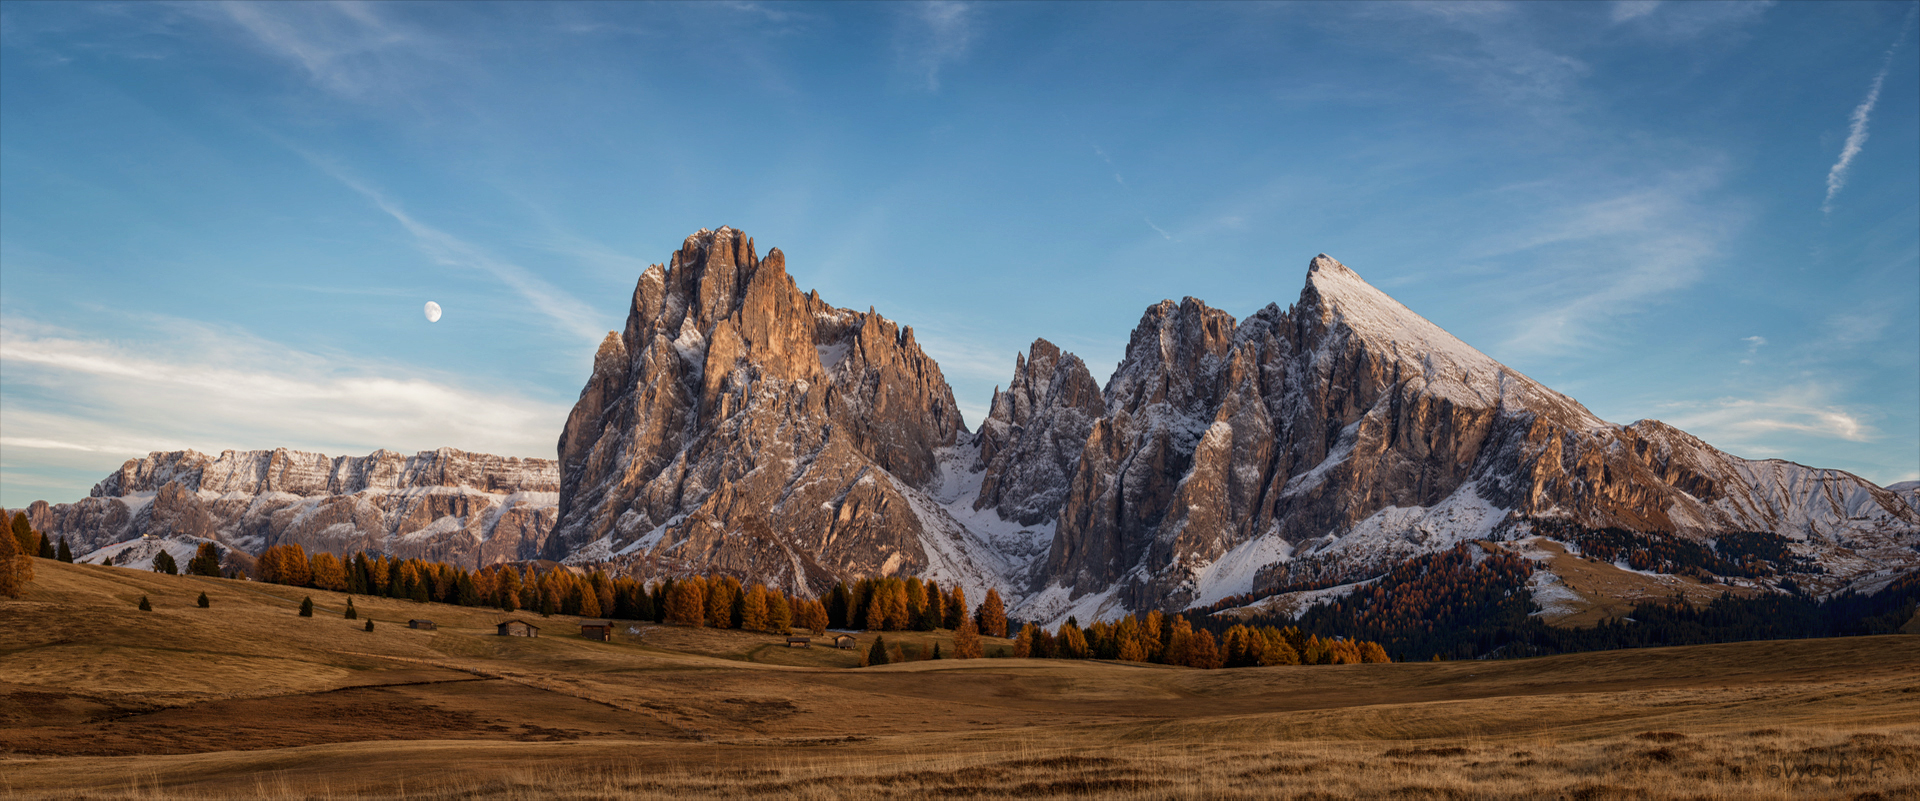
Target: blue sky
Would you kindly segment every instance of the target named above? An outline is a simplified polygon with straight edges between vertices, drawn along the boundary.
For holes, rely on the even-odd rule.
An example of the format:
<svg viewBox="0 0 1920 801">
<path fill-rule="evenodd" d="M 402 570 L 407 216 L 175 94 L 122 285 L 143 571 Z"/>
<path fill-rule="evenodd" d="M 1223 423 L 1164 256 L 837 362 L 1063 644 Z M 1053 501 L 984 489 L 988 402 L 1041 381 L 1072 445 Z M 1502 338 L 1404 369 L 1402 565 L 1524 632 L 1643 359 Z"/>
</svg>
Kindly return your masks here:
<svg viewBox="0 0 1920 801">
<path fill-rule="evenodd" d="M 1920 66 L 1914 2 L 1734 3 L 879 4 L 9 3 L 0 18 L 0 504 L 73 500 L 126 459 L 154 450 L 295 447 L 339 454 L 442 447 L 549 458 L 600 335 L 621 325 L 636 276 L 698 228 L 731 225 L 782 251 L 799 286 L 909 324 L 946 373 L 971 427 L 1035 336 L 1081 354 L 1104 379 L 1148 304 L 1189 294 L 1238 315 L 1297 298 L 1310 257 L 1325 251 L 1464 340 L 1616 421 L 1666 419 L 1735 454 L 1844 468 L 1881 483 L 1920 478 Z M 430 299 L 447 309 L 434 325 L 419 310 Z"/>
</svg>

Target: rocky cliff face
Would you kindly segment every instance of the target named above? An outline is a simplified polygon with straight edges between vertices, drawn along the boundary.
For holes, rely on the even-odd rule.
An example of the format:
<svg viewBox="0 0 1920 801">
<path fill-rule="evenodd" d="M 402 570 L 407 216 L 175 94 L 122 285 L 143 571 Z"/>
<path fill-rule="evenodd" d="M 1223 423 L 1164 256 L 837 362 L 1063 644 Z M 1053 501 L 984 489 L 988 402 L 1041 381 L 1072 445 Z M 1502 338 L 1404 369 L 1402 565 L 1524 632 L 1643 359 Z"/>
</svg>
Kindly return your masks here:
<svg viewBox="0 0 1920 801">
<path fill-rule="evenodd" d="M 278 544 L 298 544 L 310 551 L 388 553 L 474 567 L 537 557 L 555 517 L 559 486 L 557 465 L 550 460 L 509 458 L 444 449 L 407 456 L 384 450 L 362 457 L 338 457 L 281 449 L 270 451 L 226 451 L 215 457 L 193 451 L 157 452 L 128 462 L 93 488 L 90 497 L 69 505 L 37 502 L 26 510 L 35 528 L 65 538 L 82 557 L 113 544 L 149 537 L 188 542 L 206 539 L 252 555 Z"/>
<path fill-rule="evenodd" d="M 916 344 L 912 331 L 878 315 L 839 308 L 795 287 L 778 248 L 759 258 L 751 238 L 725 227 L 689 237 L 666 266 L 653 265 L 638 280 L 624 332 L 608 335 L 560 439 L 561 491 L 559 518 L 546 555 L 580 561 L 611 560 L 640 575 L 722 571 L 809 592 L 822 592 L 836 577 L 917 573 L 981 590 L 998 584 L 1005 567 L 992 547 L 977 540 L 942 508 L 950 458 L 965 429 L 940 369 Z"/>
<path fill-rule="evenodd" d="M 1035 341 L 1026 356 L 1017 356 L 1014 376 L 1005 392 L 996 389 L 989 412 L 975 437 L 978 454 L 974 469 L 984 473 L 973 507 L 978 510 L 993 508 L 1000 517 L 1029 526 L 1053 522 L 1064 499 L 1067 484 L 1094 421 L 1104 414 L 1101 392 L 1082 360 L 1042 339 Z"/>
<path fill-rule="evenodd" d="M 1373 576 L 1398 560 L 1474 538 L 1525 536 L 1539 520 L 1592 529 L 1613 527 L 1702 540 L 1735 531 L 1773 532 L 1829 569 L 1812 583 L 1838 586 L 1883 572 L 1920 568 L 1920 516 L 1897 496 L 1844 472 L 1732 457 L 1656 420 L 1620 427 L 1480 353 L 1370 286 L 1350 269 L 1323 254 L 1312 261 L 1300 300 L 1287 311 L 1271 305 L 1240 323 L 1194 299 L 1149 308 L 1105 393 L 1106 412 L 1094 425 L 1078 460 L 1043 575 L 1050 577 L 1021 610 L 1041 619 L 1077 612 L 1083 620 L 1107 610 L 1186 607 L 1306 581 L 1349 581 Z"/>
</svg>

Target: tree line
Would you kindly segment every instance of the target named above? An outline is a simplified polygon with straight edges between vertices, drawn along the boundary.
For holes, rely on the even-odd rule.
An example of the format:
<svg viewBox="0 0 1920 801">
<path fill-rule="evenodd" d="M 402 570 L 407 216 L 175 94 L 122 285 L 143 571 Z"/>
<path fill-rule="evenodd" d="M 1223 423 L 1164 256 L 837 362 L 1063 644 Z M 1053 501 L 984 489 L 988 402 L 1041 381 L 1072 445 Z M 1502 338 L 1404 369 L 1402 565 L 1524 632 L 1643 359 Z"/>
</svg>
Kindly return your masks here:
<svg viewBox="0 0 1920 801">
<path fill-rule="evenodd" d="M 1625 648 L 1891 633 L 1912 618 L 1920 601 L 1920 573 L 1909 574 L 1870 594 L 1844 593 L 1821 600 L 1795 591 L 1741 597 L 1728 592 L 1701 607 L 1676 597 L 1643 601 L 1624 617 L 1586 627 L 1566 628 L 1548 625 L 1539 617 L 1528 586 L 1534 564 L 1515 554 L 1464 543 L 1451 549 L 1410 559 L 1345 596 L 1306 609 L 1294 617 L 1270 617 L 1273 623 L 1324 637 L 1340 635 L 1380 642 L 1395 661 L 1521 657 Z"/>
<path fill-rule="evenodd" d="M 1386 651 L 1377 643 L 1340 637 L 1325 637 L 1303 632 L 1299 628 L 1235 624 L 1224 628 L 1219 637 L 1205 628 L 1197 628 L 1182 615 L 1165 616 L 1157 610 L 1140 615 L 1126 615 L 1113 622 L 1098 621 L 1082 629 L 1072 616 L 1052 633 L 1031 623 L 1024 625 L 1015 641 L 1013 656 L 1022 658 L 1101 659 L 1156 663 L 1207 669 L 1256 666 L 1372 663 L 1391 661 Z"/>
</svg>

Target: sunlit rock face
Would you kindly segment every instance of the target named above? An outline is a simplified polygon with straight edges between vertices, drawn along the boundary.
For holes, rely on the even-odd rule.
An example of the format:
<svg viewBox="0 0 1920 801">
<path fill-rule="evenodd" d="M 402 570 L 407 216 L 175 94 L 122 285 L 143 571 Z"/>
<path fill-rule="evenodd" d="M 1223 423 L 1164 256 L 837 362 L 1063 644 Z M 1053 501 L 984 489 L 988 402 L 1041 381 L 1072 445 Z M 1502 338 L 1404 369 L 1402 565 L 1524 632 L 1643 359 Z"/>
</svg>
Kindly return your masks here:
<svg viewBox="0 0 1920 801">
<path fill-rule="evenodd" d="M 689 236 L 666 266 L 654 265 L 638 279 L 624 331 L 608 335 L 560 439 L 561 493 L 558 525 L 547 545 L 548 557 L 581 561 L 613 560 L 632 572 L 653 575 L 723 572 L 817 593 L 839 577 L 922 573 L 981 588 L 997 581 L 994 566 L 970 563 L 984 551 L 941 513 L 930 493 L 942 482 L 944 455 L 967 433 L 939 366 L 916 344 L 912 330 L 874 313 L 838 308 L 796 287 L 777 248 L 760 257 L 749 237 L 725 227 Z"/>
<path fill-rule="evenodd" d="M 537 557 L 556 516 L 559 484 L 555 461 L 512 458 L 444 449 L 407 456 L 384 450 L 362 457 L 329 457 L 323 454 L 280 449 L 269 451 L 226 451 L 215 457 L 193 451 L 157 452 L 129 461 L 94 487 L 89 497 L 71 505 L 37 502 L 26 510 L 36 528 L 64 538 L 79 556 L 126 540 L 150 537 L 191 542 L 207 539 L 251 555 L 279 544 L 299 544 L 310 552 L 395 554 L 473 567 Z"/>
<path fill-rule="evenodd" d="M 1622 426 L 1601 421 L 1576 402 L 1481 354 L 1371 286 L 1352 270 L 1325 255 L 1312 259 L 1300 299 L 1286 311 L 1270 305 L 1241 322 L 1192 298 L 1148 308 L 1104 394 L 1105 412 L 1093 423 L 1071 475 L 1052 548 L 1024 613 L 1043 619 L 1066 610 L 1182 608 L 1306 581 L 1352 581 L 1377 575 L 1401 560 L 1470 539 L 1524 537 L 1542 519 L 1588 528 L 1614 527 L 1709 542 L 1720 533 L 1753 531 L 1778 533 L 1827 572 L 1795 578 L 1803 586 L 1837 588 L 1920 567 L 1920 517 L 1900 496 L 1844 472 L 1733 457 L 1657 420 Z"/>
</svg>

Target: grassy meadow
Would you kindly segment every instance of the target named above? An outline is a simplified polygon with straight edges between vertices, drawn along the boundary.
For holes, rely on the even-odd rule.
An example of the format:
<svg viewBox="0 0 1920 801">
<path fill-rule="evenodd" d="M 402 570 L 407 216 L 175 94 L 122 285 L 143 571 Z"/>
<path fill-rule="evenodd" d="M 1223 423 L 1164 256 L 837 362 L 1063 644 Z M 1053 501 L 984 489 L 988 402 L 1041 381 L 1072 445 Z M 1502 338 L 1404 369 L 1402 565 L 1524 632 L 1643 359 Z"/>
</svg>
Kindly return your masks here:
<svg viewBox="0 0 1920 801">
<path fill-rule="evenodd" d="M 857 652 L 791 648 L 772 635 L 623 623 L 611 644 L 581 639 L 575 618 L 514 614 L 543 628 L 539 639 L 493 637 L 498 611 L 357 597 L 358 620 L 343 620 L 344 594 L 41 560 L 26 596 L 0 603 L 0 798 L 167 799 L 903 798 L 1332 799 L 1884 799 L 1920 797 L 1920 635 L 1763 642 L 1576 654 L 1525 660 L 1198 670 L 1126 663 L 998 659 L 918 661 L 859 669 Z M 887 641 L 952 650 L 948 632 L 902 632 Z M 437 632 L 406 629 L 414 617 L 434 619 Z M 316 616 L 295 615 L 310 594 Z"/>
</svg>

